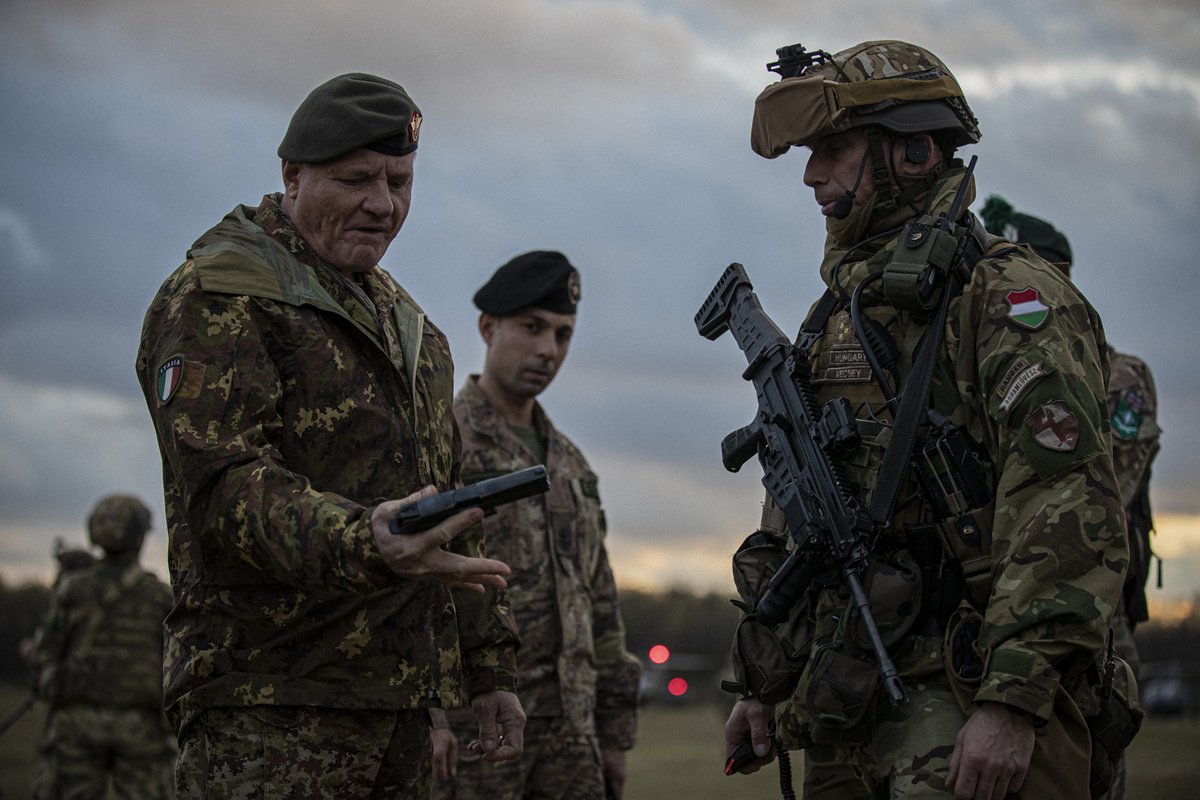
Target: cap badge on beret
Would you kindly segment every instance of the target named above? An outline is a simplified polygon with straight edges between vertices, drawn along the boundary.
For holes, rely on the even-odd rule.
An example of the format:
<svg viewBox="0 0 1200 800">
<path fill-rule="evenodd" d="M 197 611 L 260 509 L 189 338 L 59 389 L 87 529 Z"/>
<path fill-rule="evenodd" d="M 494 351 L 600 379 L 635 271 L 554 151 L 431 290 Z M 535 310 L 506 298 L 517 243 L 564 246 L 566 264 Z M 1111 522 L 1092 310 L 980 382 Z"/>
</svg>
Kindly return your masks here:
<svg viewBox="0 0 1200 800">
<path fill-rule="evenodd" d="M 409 123 L 409 137 L 414 146 L 418 143 L 419 133 L 423 118 L 418 110 L 413 110 Z"/>
<path fill-rule="evenodd" d="M 581 297 L 580 277 L 578 270 L 572 270 L 568 278 L 567 290 L 570 302 L 577 305 Z"/>
</svg>

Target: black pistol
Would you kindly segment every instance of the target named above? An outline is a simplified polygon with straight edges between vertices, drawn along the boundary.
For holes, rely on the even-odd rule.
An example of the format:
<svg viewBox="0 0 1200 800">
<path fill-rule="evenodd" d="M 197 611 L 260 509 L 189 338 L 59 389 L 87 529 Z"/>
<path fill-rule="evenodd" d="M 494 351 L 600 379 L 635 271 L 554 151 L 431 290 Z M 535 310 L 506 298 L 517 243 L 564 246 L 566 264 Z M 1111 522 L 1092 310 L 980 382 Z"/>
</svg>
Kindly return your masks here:
<svg viewBox="0 0 1200 800">
<path fill-rule="evenodd" d="M 486 515 L 494 514 L 496 506 L 548 491 L 549 482 L 544 465 L 539 465 L 488 479 L 406 504 L 388 524 L 391 534 L 411 534 L 423 531 L 459 512 L 471 508 L 482 508 Z"/>
</svg>

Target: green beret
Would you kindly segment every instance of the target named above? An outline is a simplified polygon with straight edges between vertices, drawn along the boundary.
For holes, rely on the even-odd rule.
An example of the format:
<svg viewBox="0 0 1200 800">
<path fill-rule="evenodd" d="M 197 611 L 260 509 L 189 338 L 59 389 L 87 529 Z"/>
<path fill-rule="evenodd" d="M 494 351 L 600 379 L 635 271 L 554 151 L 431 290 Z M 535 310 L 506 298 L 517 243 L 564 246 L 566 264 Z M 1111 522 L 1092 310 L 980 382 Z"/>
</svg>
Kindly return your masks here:
<svg viewBox="0 0 1200 800">
<path fill-rule="evenodd" d="M 496 316 L 503 316 L 531 306 L 562 314 L 575 314 L 580 297 L 580 281 L 578 272 L 561 253 L 553 251 L 532 251 L 515 257 L 498 269 L 489 280 L 474 295 L 473 302 L 482 312 Z"/>
<path fill-rule="evenodd" d="M 1064 265 L 1069 268 L 1072 263 L 1072 253 L 1068 239 L 1050 223 L 1040 218 L 1015 211 L 1011 204 L 996 195 L 988 197 L 980 214 L 987 230 L 996 235 L 1003 236 L 1011 241 L 1028 245 L 1042 258 L 1052 263 Z"/>
<path fill-rule="evenodd" d="M 404 155 L 416 150 L 422 118 L 419 109 L 400 85 L 386 79 L 363 73 L 348 73 L 334 78 L 313 89 L 296 110 L 278 150 L 279 157 L 292 162 L 315 163 L 333 159 L 359 148 L 371 149 L 388 155 Z"/>
</svg>

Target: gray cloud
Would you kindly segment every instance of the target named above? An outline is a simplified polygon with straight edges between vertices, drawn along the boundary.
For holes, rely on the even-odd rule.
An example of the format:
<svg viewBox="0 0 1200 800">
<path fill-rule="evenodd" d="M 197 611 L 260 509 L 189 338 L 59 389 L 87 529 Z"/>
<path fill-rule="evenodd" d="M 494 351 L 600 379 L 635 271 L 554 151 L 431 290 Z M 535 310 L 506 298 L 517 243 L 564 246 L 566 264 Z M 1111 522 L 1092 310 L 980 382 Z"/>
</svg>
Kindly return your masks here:
<svg viewBox="0 0 1200 800">
<path fill-rule="evenodd" d="M 726 263 L 745 262 L 768 311 L 785 330 L 795 330 L 820 288 L 816 270 L 824 233 L 802 181 L 803 152 L 764 162 L 746 147 L 753 96 L 771 79 L 762 67 L 779 45 L 797 41 L 831 50 L 883 35 L 927 43 L 961 76 L 984 127 L 978 172 L 982 195 L 999 192 L 1024 210 L 1050 218 L 1070 236 L 1078 258 L 1077 280 L 1103 314 L 1112 341 L 1147 358 L 1156 371 L 1168 437 L 1155 475 L 1161 508 L 1197 514 L 1200 373 L 1187 345 L 1200 338 L 1196 316 L 1200 129 L 1200 70 L 1192 44 L 1200 16 L 1191 2 L 1040 3 L 848 2 L 834 15 L 816 2 L 714 0 L 414 3 L 373 2 L 301 6 L 291 3 L 10 0 L 0 8 L 0 269 L 0 556 L 6 565 L 49 552 L 37 539 L 52 529 L 75 530 L 97 495 L 123 487 L 148 497 L 158 493 L 157 451 L 131 367 L 145 306 L 196 237 L 236 203 L 253 203 L 280 184 L 275 150 L 293 108 L 311 87 L 340 71 L 372 70 L 405 82 L 426 114 L 412 215 L 385 261 L 450 337 L 461 376 L 478 368 L 482 355 L 469 296 L 508 256 L 537 246 L 563 249 L 583 270 L 584 297 L 571 358 L 545 399 L 552 416 L 587 452 L 599 470 L 616 544 L 695 541 L 697 548 L 729 547 L 756 520 L 759 489 L 755 465 L 732 477 L 721 468 L 716 450 L 722 435 L 749 420 L 754 394 L 738 376 L 745 362 L 730 339 L 710 343 L 697 336 L 691 318 Z"/>
</svg>

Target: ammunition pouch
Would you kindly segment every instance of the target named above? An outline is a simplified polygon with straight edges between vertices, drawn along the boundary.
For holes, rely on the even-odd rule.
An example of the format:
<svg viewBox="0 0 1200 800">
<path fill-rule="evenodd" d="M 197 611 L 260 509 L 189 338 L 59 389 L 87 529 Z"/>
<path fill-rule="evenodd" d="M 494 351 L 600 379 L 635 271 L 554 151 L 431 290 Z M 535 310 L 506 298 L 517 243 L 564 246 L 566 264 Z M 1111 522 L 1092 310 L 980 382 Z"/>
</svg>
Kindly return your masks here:
<svg viewBox="0 0 1200 800">
<path fill-rule="evenodd" d="M 892 647 L 903 639 L 913 628 L 923 613 L 923 583 L 922 572 L 915 558 L 907 549 L 896 549 L 886 554 L 878 553 L 872 554 L 863 582 L 875 623 L 885 647 Z M 847 612 L 847 638 L 865 653 L 871 652 L 872 644 L 859 615 Z"/>
<path fill-rule="evenodd" d="M 863 658 L 842 650 L 842 643 L 835 642 L 818 647 L 799 691 L 805 699 L 805 709 L 809 718 L 809 736 L 812 743 L 825 746 L 846 747 L 861 745 L 869 739 L 874 727 L 876 707 L 881 694 L 882 680 L 877 662 L 865 653 Z"/>
<path fill-rule="evenodd" d="M 733 557 L 734 580 L 741 599 L 733 602 L 747 613 L 740 623 L 735 634 L 732 651 L 735 681 L 722 681 L 722 689 L 753 698 L 773 706 L 788 699 L 797 684 L 808 658 L 813 636 L 808 593 L 804 594 L 783 623 L 772 627 L 760 622 L 752 612 L 766 590 L 770 580 L 788 554 L 781 540 L 759 531 L 747 538 Z"/>
</svg>

